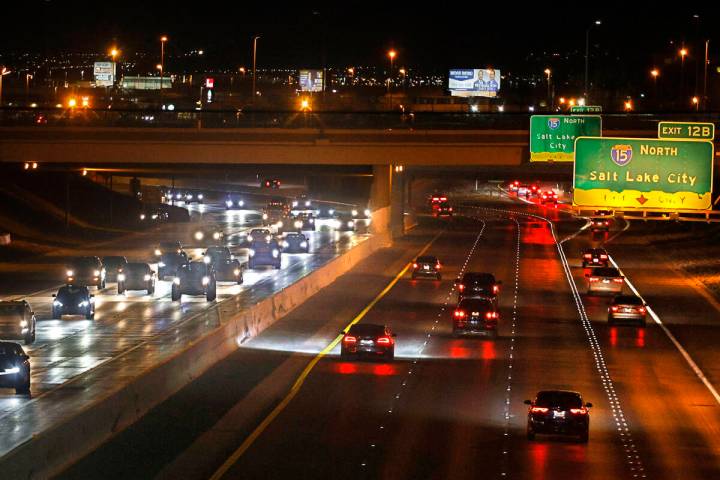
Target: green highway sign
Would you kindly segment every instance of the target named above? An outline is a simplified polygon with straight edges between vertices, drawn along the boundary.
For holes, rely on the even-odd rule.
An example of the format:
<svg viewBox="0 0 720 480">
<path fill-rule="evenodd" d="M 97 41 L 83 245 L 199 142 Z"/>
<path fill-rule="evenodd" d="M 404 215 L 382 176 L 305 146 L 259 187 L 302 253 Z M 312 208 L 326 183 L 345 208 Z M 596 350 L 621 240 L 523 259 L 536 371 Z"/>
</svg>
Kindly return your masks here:
<svg viewBox="0 0 720 480">
<path fill-rule="evenodd" d="M 715 125 L 712 123 L 686 122 L 659 122 L 658 127 L 658 137 L 662 139 L 684 139 L 707 140 L 713 140 L 715 135 Z"/>
<path fill-rule="evenodd" d="M 530 162 L 572 162 L 574 158 L 573 152 L 576 138 L 583 136 L 591 137 L 595 136 L 600 137 L 602 133 L 601 117 L 596 115 L 533 115 L 530 120 Z"/>
<path fill-rule="evenodd" d="M 595 105 L 577 105 L 570 107 L 570 113 L 602 113 L 602 107 Z"/>
<path fill-rule="evenodd" d="M 667 140 L 632 138 L 599 138 L 581 137 L 576 140 L 575 150 L 573 205 L 584 207 L 645 208 L 675 210 L 706 210 L 711 208 L 714 148 L 712 141 L 682 140 Z"/>
</svg>

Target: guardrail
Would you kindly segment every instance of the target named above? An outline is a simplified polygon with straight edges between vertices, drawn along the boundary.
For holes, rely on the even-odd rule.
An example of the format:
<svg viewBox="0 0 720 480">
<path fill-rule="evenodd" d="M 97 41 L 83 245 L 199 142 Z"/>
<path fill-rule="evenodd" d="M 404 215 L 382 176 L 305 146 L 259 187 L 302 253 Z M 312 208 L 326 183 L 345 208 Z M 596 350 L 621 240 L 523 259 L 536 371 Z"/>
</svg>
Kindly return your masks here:
<svg viewBox="0 0 720 480">
<path fill-rule="evenodd" d="M 251 128 L 342 129 L 471 130 L 475 129 L 528 130 L 531 113 L 480 113 L 394 112 L 306 112 L 284 111 L 241 111 L 233 110 L 211 111 L 169 111 L 145 110 L 38 108 L 7 108 L 0 108 L 0 127 L 23 126 L 121 127 L 130 128 Z M 720 123 L 720 113 L 653 113 L 643 114 L 609 113 L 603 115 L 603 129 L 608 130 L 656 130 L 658 121 L 698 121 Z"/>
</svg>

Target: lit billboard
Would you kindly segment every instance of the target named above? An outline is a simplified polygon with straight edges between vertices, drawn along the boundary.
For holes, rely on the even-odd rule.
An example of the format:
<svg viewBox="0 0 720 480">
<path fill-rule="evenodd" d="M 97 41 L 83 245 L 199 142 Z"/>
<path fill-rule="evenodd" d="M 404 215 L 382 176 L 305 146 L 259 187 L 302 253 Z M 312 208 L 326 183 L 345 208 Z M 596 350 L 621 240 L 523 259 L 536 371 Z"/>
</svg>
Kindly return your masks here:
<svg viewBox="0 0 720 480">
<path fill-rule="evenodd" d="M 116 70 L 116 66 L 115 62 L 94 62 L 94 73 L 95 85 L 99 87 L 109 87 L 114 85 L 115 79 Z"/>
<path fill-rule="evenodd" d="M 452 96 L 473 97 L 497 97 L 500 89 L 501 79 L 501 75 L 500 70 L 492 69 L 451 69 L 449 73 L 449 78 L 448 87 Z"/>
<path fill-rule="evenodd" d="M 300 91 L 307 92 L 322 92 L 324 88 L 324 81 L 323 70 L 299 70 L 299 83 Z"/>
</svg>

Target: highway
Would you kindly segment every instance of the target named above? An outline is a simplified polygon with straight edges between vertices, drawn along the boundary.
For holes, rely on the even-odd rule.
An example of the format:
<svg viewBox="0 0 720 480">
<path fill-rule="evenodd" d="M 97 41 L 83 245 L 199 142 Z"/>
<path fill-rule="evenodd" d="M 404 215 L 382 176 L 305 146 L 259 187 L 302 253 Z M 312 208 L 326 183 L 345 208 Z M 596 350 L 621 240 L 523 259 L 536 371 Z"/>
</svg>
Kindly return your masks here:
<svg viewBox="0 0 720 480">
<path fill-rule="evenodd" d="M 696 359 L 711 388 L 718 371 L 713 341 L 720 312 L 679 274 L 657 264 L 646 270 L 651 253 L 612 247 L 622 236 L 606 245 L 621 267 L 628 260 L 627 279 L 648 301 L 654 314 L 687 346 L 684 356 L 657 322 L 644 329 L 628 326 L 607 327 L 607 298 L 588 297 L 578 252 L 615 236 L 595 237 L 580 229 L 585 223 L 562 212 L 488 196 L 478 196 L 465 201 L 464 218 L 457 218 L 450 229 L 427 221 L 403 240 L 376 254 L 149 413 L 146 417 L 64 472 L 59 478 L 88 478 L 103 472 L 103 478 L 448 478 L 606 479 L 611 478 L 717 478 L 720 474 L 720 412 L 717 401 L 686 359 Z M 502 281 L 500 338 L 452 338 L 450 315 L 456 296 L 451 281 L 463 271 L 491 271 Z M 541 389 L 576 389 L 592 404 L 589 444 L 542 436 L 532 442 L 525 438 L 527 407 L 523 403 Z M 353 321 L 389 324 L 398 335 L 395 362 L 340 361 L 339 346 L 327 351 L 341 329 Z M 411 281 L 402 268 L 424 247 L 444 263 L 443 281 Z M 656 287 L 658 274 L 665 280 Z"/>
</svg>

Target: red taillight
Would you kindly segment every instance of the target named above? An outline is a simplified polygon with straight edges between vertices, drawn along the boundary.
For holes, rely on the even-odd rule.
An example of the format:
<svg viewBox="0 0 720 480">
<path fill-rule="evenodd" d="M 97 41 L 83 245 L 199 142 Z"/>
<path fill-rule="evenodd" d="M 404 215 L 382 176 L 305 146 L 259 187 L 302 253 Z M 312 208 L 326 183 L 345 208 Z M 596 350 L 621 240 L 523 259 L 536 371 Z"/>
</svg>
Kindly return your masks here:
<svg viewBox="0 0 720 480">
<path fill-rule="evenodd" d="M 390 337 L 386 336 L 382 336 L 384 337 L 380 337 L 377 339 L 377 343 L 383 345 L 388 345 L 392 342 L 391 341 Z"/>
<path fill-rule="evenodd" d="M 485 316 L 486 316 L 487 319 L 497 319 L 498 317 L 498 313 L 496 312 L 487 312 Z"/>
<path fill-rule="evenodd" d="M 461 310 L 455 310 L 454 312 L 454 316 L 457 318 L 464 318 L 466 315 L 465 311 Z"/>
<path fill-rule="evenodd" d="M 600 257 L 601 259 L 606 260 L 608 259 L 608 256 L 604 254 L 601 254 Z"/>
<path fill-rule="evenodd" d="M 623 283 L 623 278 L 613 278 L 613 281 L 616 283 Z"/>
<path fill-rule="evenodd" d="M 465 287 L 465 285 L 463 284 L 459 284 L 458 287 L 458 289 L 460 292 L 464 291 Z"/>
<path fill-rule="evenodd" d="M 493 288 L 493 293 L 495 294 L 499 293 L 499 287 L 496 285 L 494 285 Z"/>
<path fill-rule="evenodd" d="M 447 201 L 447 197 L 441 197 L 440 199 L 442 202 Z"/>
<path fill-rule="evenodd" d="M 452 206 L 451 208 L 450 206 L 449 211 L 452 212 L 453 210 Z"/>
<path fill-rule="evenodd" d="M 582 408 L 571 408 L 570 410 L 571 414 L 578 415 L 586 415 L 588 412 L 586 408 L 584 407 L 580 407 Z"/>
<path fill-rule="evenodd" d="M 437 270 L 441 269 L 441 264 L 439 263 L 437 263 L 435 267 Z"/>
<path fill-rule="evenodd" d="M 343 342 L 346 343 L 356 343 L 357 339 L 356 337 L 348 335 L 345 335 L 343 339 Z"/>
<path fill-rule="evenodd" d="M 646 313 L 646 309 L 643 307 L 641 307 L 637 310 L 641 313 L 644 314 Z"/>
<path fill-rule="evenodd" d="M 611 311 L 613 312 L 617 312 L 619 309 L 619 307 L 617 306 L 611 306 Z"/>
<path fill-rule="evenodd" d="M 515 181 L 514 184 L 514 185 L 518 186 L 516 185 L 519 185 L 519 181 Z"/>
<path fill-rule="evenodd" d="M 585 253 L 584 258 L 586 258 L 590 259 L 592 256 L 591 254 L 586 254 Z"/>
<path fill-rule="evenodd" d="M 533 413 L 547 413 L 549 410 L 549 408 L 541 407 L 531 407 L 530 411 Z"/>
<path fill-rule="evenodd" d="M 609 226 L 609 222 L 605 221 L 607 222 L 604 222 L 605 227 L 606 226 Z"/>
</svg>

